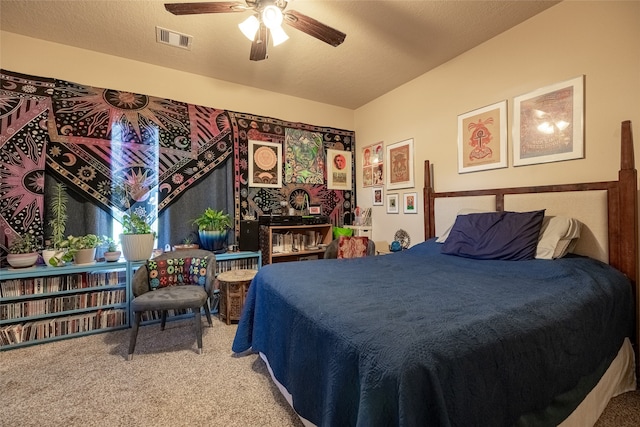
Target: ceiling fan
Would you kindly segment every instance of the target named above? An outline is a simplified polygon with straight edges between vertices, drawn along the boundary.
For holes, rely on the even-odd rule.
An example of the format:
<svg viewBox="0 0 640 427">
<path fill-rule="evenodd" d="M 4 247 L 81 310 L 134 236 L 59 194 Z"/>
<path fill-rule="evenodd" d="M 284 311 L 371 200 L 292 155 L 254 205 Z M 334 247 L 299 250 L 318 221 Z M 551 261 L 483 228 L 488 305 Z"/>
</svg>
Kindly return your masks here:
<svg viewBox="0 0 640 427">
<path fill-rule="evenodd" d="M 335 47 L 339 45 L 344 41 L 346 34 L 299 12 L 292 10 L 284 12 L 288 4 L 288 0 L 247 0 L 243 3 L 234 1 L 184 3 L 165 3 L 166 10 L 177 15 L 255 11 L 252 15 L 239 25 L 241 30 L 252 42 L 250 59 L 256 61 L 267 59 L 267 46 L 270 35 L 275 46 L 289 38 L 281 27 L 282 21 L 292 27 Z"/>
</svg>

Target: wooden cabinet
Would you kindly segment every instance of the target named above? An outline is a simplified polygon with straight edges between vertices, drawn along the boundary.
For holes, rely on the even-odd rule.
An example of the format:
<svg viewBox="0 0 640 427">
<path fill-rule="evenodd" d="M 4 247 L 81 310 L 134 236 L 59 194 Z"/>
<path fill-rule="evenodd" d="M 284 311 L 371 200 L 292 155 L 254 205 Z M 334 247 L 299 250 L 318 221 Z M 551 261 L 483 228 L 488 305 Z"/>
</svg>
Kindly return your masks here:
<svg viewBox="0 0 640 427">
<path fill-rule="evenodd" d="M 315 224 L 313 225 L 290 225 L 272 226 L 260 225 L 260 246 L 262 253 L 262 260 L 265 265 L 270 263 L 293 261 L 315 259 L 323 258 L 325 248 L 332 240 L 332 224 Z"/>
</svg>

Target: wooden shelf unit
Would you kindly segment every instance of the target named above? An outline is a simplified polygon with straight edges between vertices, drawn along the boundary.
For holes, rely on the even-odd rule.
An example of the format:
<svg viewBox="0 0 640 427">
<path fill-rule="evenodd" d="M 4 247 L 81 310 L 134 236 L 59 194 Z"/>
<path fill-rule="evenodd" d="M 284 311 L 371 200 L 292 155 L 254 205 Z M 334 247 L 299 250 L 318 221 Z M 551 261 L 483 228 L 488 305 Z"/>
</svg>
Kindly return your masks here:
<svg viewBox="0 0 640 427">
<path fill-rule="evenodd" d="M 292 242 L 296 242 L 296 236 L 305 236 L 309 233 L 316 233 L 319 237 L 319 243 L 327 245 L 332 241 L 332 224 L 315 224 L 313 225 L 286 225 L 272 226 L 260 225 L 260 246 L 262 253 L 262 261 L 264 265 L 279 262 L 295 261 L 309 259 L 322 259 L 326 248 L 310 248 L 299 242 L 303 240 L 301 237 L 298 243 L 293 245 L 285 244 L 282 249 L 274 253 L 274 235 L 291 235 Z M 294 250 L 292 246 L 296 246 Z"/>
</svg>

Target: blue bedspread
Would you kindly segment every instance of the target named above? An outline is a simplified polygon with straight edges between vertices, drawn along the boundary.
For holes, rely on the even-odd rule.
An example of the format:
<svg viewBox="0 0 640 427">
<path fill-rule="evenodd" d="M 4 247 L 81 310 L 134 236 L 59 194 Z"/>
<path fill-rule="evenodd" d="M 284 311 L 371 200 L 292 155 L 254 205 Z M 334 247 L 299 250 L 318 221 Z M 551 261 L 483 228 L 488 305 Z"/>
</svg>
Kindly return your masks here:
<svg viewBox="0 0 640 427">
<path fill-rule="evenodd" d="M 602 263 L 583 257 L 570 257 L 558 260 L 502 261 L 475 260 L 440 254 L 441 245 L 430 240 L 401 253 L 350 260 L 324 260 L 274 264 L 261 268 L 252 283 L 233 345 L 234 353 L 251 349 L 266 354 L 275 377 L 291 392 L 297 413 L 319 426 L 513 426 L 520 416 L 546 407 L 554 396 L 576 387 L 578 380 L 614 358 L 625 337 L 632 332 L 633 307 L 630 284 L 621 273 Z"/>
</svg>

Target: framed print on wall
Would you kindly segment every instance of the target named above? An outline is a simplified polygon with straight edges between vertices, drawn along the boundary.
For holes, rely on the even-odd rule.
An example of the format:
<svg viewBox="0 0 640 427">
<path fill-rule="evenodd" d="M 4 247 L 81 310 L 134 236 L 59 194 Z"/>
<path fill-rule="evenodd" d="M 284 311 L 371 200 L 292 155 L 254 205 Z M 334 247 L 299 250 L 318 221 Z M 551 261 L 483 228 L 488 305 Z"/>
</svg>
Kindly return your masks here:
<svg viewBox="0 0 640 427">
<path fill-rule="evenodd" d="M 409 193 L 403 193 L 403 213 L 408 214 L 413 214 L 417 213 L 417 192 L 413 192 Z"/>
<path fill-rule="evenodd" d="M 331 149 L 327 149 L 327 189 L 351 190 L 352 186 L 352 159 L 351 152 Z"/>
<path fill-rule="evenodd" d="M 249 187 L 257 187 L 282 188 L 282 145 L 277 143 L 249 140 Z"/>
<path fill-rule="evenodd" d="M 584 75 L 573 79 L 547 86 L 514 98 L 513 144 L 514 166 L 526 165 L 584 158 Z"/>
<path fill-rule="evenodd" d="M 398 194 L 388 194 L 387 197 L 387 213 L 394 214 L 399 212 L 399 208 L 398 205 L 399 201 L 398 198 Z"/>
<path fill-rule="evenodd" d="M 386 146 L 387 178 L 387 189 L 392 189 L 409 188 L 414 187 L 414 164 L 413 138 Z"/>
<path fill-rule="evenodd" d="M 480 108 L 458 116 L 458 172 L 462 173 L 507 167 L 507 100 Z"/>
<path fill-rule="evenodd" d="M 383 188 L 381 187 L 374 187 L 373 190 L 372 198 L 373 202 L 372 205 L 375 206 L 381 206 L 384 204 L 383 199 Z"/>
</svg>

